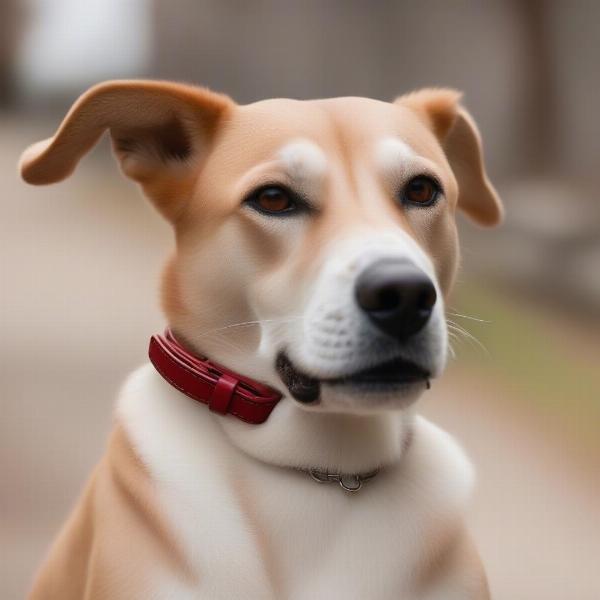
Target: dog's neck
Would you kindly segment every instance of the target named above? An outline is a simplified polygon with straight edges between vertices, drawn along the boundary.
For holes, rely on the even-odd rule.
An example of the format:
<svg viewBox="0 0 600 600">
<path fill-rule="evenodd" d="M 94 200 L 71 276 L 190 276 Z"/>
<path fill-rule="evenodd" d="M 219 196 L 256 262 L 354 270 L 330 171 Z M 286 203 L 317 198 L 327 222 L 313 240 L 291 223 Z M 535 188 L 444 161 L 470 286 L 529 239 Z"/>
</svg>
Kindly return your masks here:
<svg viewBox="0 0 600 600">
<path fill-rule="evenodd" d="M 366 473 L 399 461 L 410 440 L 415 413 L 414 405 L 399 411 L 385 411 L 369 414 L 338 414 L 303 408 L 289 397 L 284 396 L 264 423 L 257 425 L 245 423 L 229 416 L 216 417 L 232 444 L 249 456 L 266 463 L 284 467 L 307 469 L 317 469 L 331 473 L 358 474 Z M 231 352 L 226 356 L 221 356 L 217 348 L 209 348 L 206 340 L 196 339 L 192 336 L 177 332 L 177 337 L 184 341 L 192 351 L 212 358 L 231 369 L 276 387 L 279 382 L 273 378 L 273 372 L 269 362 L 259 359 L 255 353 Z"/>
<path fill-rule="evenodd" d="M 388 412 L 370 415 L 344 415 L 307 411 L 298 406 L 291 399 L 283 398 L 265 423 L 257 426 L 251 426 L 232 418 L 220 418 L 223 429 L 233 444 L 250 456 L 264 462 L 284 467 L 324 470 L 331 473 L 362 474 L 399 461 L 410 440 L 415 411 L 409 408 L 401 412 Z"/>
</svg>

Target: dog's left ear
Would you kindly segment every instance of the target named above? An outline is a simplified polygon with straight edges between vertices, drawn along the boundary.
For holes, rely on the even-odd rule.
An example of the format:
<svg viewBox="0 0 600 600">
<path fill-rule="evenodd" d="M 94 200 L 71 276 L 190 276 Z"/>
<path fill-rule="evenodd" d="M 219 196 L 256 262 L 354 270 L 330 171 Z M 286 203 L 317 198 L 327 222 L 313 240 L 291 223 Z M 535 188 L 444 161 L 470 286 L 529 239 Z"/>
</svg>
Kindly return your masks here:
<svg viewBox="0 0 600 600">
<path fill-rule="evenodd" d="M 480 134 L 472 117 L 460 103 L 461 93 L 450 89 L 425 89 L 398 97 L 395 102 L 404 105 L 418 114 L 432 131 L 441 145 L 458 183 L 459 190 L 458 207 L 477 223 L 486 226 L 493 226 L 501 222 L 503 215 L 502 204 L 496 191 L 486 175 Z"/>
<path fill-rule="evenodd" d="M 92 87 L 76 101 L 53 137 L 30 146 L 21 157 L 20 172 L 26 182 L 38 185 L 58 182 L 70 175 L 83 155 L 91 149 L 106 130 L 110 132 L 115 153 L 125 175 L 140 183 L 145 193 L 168 219 L 175 219 L 186 196 L 190 193 L 202 162 L 207 154 L 219 125 L 235 105 L 228 97 L 199 87 L 158 81 L 123 80 L 106 82 Z"/>
</svg>

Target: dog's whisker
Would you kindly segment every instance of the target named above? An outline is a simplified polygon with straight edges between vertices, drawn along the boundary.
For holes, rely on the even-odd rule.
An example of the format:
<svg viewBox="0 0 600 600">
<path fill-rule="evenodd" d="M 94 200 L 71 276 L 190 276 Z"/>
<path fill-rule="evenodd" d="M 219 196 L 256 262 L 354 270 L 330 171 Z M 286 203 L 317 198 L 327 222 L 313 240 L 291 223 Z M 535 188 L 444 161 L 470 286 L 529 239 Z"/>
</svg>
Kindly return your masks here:
<svg viewBox="0 0 600 600">
<path fill-rule="evenodd" d="M 455 334 L 457 341 L 462 335 L 462 338 L 472 343 L 479 348 L 489 357 L 490 353 L 486 346 L 474 335 L 463 327 L 454 322 L 447 318 L 447 324 L 449 332 Z"/>
<path fill-rule="evenodd" d="M 452 316 L 455 317 L 462 318 L 474 321 L 481 323 L 490 324 L 492 323 L 492 321 L 484 319 L 483 319 L 469 315 L 462 314 L 454 312 L 448 312 L 447 314 Z"/>
<path fill-rule="evenodd" d="M 238 328 L 256 326 L 261 324 L 270 323 L 284 323 L 305 318 L 302 316 L 294 316 L 292 317 L 285 317 L 270 319 L 264 319 L 251 321 L 247 321 L 231 324 L 221 327 L 209 330 L 203 333 L 200 337 L 204 337 L 213 333 L 219 332 L 231 329 Z"/>
<path fill-rule="evenodd" d="M 453 346 L 452 342 L 449 338 L 447 348 L 448 346 L 448 350 L 452 359 L 455 359 L 456 357 L 456 352 Z"/>
<path fill-rule="evenodd" d="M 225 349 L 229 349 L 234 351 L 237 353 L 243 352 L 243 348 L 239 345 L 234 343 L 228 338 L 222 335 L 217 332 L 210 332 L 203 336 L 202 337 L 208 341 L 212 341 L 216 346 L 219 346 Z"/>
<path fill-rule="evenodd" d="M 450 353 L 452 358 L 456 358 L 456 351 L 453 342 L 458 342 L 458 337 L 456 333 L 450 330 L 448 330 L 448 339 L 447 341 L 448 349 Z"/>
</svg>

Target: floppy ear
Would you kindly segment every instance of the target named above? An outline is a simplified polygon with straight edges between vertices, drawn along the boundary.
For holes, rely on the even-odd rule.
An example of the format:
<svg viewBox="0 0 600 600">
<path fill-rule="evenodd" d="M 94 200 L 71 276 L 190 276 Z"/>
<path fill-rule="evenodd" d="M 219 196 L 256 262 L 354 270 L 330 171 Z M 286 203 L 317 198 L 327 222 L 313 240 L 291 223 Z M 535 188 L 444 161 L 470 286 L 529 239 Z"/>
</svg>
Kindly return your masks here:
<svg viewBox="0 0 600 600">
<path fill-rule="evenodd" d="M 168 218 L 173 218 L 178 211 L 178 203 L 185 194 L 185 185 L 193 181 L 197 166 L 205 154 L 220 121 L 235 104 L 228 97 L 197 87 L 158 81 L 110 81 L 92 87 L 76 101 L 53 137 L 30 146 L 23 154 L 20 161 L 21 176 L 29 183 L 38 185 L 58 182 L 71 174 L 82 156 L 92 148 L 105 130 L 109 129 L 115 153 L 125 174 L 142 185 L 144 191 Z"/>
<path fill-rule="evenodd" d="M 459 190 L 458 207 L 477 223 L 486 226 L 496 225 L 502 220 L 503 210 L 501 202 L 496 191 L 486 175 L 480 134 L 474 121 L 470 115 L 459 103 L 462 94 L 454 90 L 446 89 L 425 89 L 397 98 L 397 102 L 410 108 L 421 117 L 439 140 L 458 183 Z"/>
</svg>

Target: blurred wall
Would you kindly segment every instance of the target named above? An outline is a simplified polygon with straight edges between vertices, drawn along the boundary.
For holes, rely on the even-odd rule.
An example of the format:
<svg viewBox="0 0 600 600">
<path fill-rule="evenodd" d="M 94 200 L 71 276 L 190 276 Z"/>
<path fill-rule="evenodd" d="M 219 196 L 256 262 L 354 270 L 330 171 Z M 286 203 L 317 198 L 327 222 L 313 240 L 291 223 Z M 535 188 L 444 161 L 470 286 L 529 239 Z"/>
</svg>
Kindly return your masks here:
<svg viewBox="0 0 600 600">
<path fill-rule="evenodd" d="M 151 32 L 151 14 L 148 0 L 34 0 L 21 0 L 21 6 L 25 7 L 27 25 L 24 29 L 16 59 L 16 82 L 21 102 L 38 110 L 54 100 L 58 105 L 68 97 L 73 98 L 84 88 L 105 79 L 133 77 L 141 77 L 146 71 L 152 41 Z"/>
<path fill-rule="evenodd" d="M 16 0 L 1 0 L 0 5 L 0 108 L 11 106 L 15 100 L 17 75 L 16 61 L 21 37 L 25 23 L 25 12 L 23 4 Z"/>
<path fill-rule="evenodd" d="M 155 29 L 156 33 L 152 69 L 160 77 L 195 81 L 230 94 L 238 101 L 248 102 L 268 97 L 312 98 L 341 95 L 366 96 L 389 100 L 401 93 L 423 86 L 451 86 L 464 91 L 467 104 L 472 108 L 488 139 L 495 141 L 487 148 L 492 170 L 498 177 L 507 174 L 523 161 L 522 144 L 518 144 L 517 117 L 526 80 L 515 68 L 525 51 L 524 36 L 519 24 L 518 14 L 511 2 L 495 1 L 473 2 L 436 0 L 424 3 L 416 0 L 367 2 L 358 0 L 309 0 L 302 2 L 263 0 L 250 3 L 182 0 L 175 10 L 170 3 L 155 1 Z"/>
</svg>

